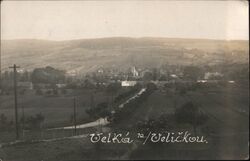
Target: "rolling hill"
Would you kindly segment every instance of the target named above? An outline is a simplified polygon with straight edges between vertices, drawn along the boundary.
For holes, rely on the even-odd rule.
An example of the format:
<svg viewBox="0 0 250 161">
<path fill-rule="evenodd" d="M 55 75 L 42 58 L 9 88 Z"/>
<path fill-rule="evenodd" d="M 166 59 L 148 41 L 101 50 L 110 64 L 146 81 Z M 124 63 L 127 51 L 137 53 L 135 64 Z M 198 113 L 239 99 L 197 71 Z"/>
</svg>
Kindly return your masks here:
<svg viewBox="0 0 250 161">
<path fill-rule="evenodd" d="M 51 66 L 68 71 L 78 71 L 83 73 L 95 70 L 100 67 L 113 67 L 125 69 L 132 65 L 135 65 L 141 67 L 158 67 L 161 65 L 166 63 L 176 65 L 196 65 L 213 64 L 225 62 L 240 63 L 245 63 L 249 61 L 249 50 L 248 41 L 230 41 L 216 40 L 194 39 L 161 38 L 152 38 L 148 37 L 142 38 L 113 37 L 111 38 L 87 39 L 60 41 L 53 41 L 29 39 L 9 40 L 1 40 L 2 70 L 7 70 L 9 66 L 15 63 L 19 65 L 26 70 L 32 70 L 39 67 Z"/>
</svg>

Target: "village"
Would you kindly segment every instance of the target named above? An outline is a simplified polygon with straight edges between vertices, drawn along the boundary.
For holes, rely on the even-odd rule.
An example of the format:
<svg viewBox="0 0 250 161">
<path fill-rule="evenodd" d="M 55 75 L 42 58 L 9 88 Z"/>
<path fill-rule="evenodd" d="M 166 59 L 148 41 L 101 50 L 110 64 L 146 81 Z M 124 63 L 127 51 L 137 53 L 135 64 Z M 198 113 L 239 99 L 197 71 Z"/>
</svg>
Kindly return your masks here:
<svg viewBox="0 0 250 161">
<path fill-rule="evenodd" d="M 1 5 L 0 85 L 0 161 L 41 161 L 106 160 L 240 160 L 249 159 L 249 39 L 248 35 L 249 31 L 248 19 L 249 5 L 246 0 L 236 1 L 191 1 L 115 1 L 111 0 L 99 1 L 14 1 L 2 0 Z"/>
<path fill-rule="evenodd" d="M 120 71 L 112 69 L 107 69 L 101 68 L 94 72 L 83 75 L 76 72 L 65 72 L 49 67 L 39 69 L 35 69 L 32 73 L 22 69 L 17 71 L 18 75 L 18 88 L 21 95 L 24 91 L 35 91 L 37 94 L 42 93 L 51 95 L 56 93 L 55 90 L 59 90 L 64 93 L 68 90 L 65 89 L 87 87 L 95 87 L 107 86 L 112 83 L 117 83 L 121 85 L 119 86 L 126 87 L 134 86 L 138 83 L 149 82 L 153 82 L 158 85 L 162 86 L 167 83 L 179 82 L 186 83 L 200 82 L 205 83 L 217 83 L 220 81 L 227 81 L 228 83 L 232 83 L 236 82 L 231 77 L 225 76 L 220 72 L 216 71 L 208 71 L 206 72 L 202 71 L 197 67 L 176 68 L 171 66 L 167 69 L 159 69 L 155 68 L 151 69 L 143 69 L 137 68 L 134 66 L 125 71 Z M 13 83 L 11 83 L 13 75 L 13 71 L 5 71 L 2 75 L 2 85 L 1 94 L 7 94 L 13 92 Z M 39 70 L 46 72 L 48 75 L 46 79 L 45 73 L 39 73 Z M 41 77 L 41 80 L 38 78 Z M 37 74 L 41 74 L 40 76 Z"/>
<path fill-rule="evenodd" d="M 244 66 L 240 66 L 235 73 L 222 73 L 223 70 L 216 71 L 213 67 L 207 68 L 191 66 L 182 67 L 174 66 L 165 66 L 165 68 L 153 68 L 141 69 L 135 66 L 132 66 L 123 72 L 116 69 L 110 69 L 100 68 L 94 72 L 84 74 L 68 73 L 52 67 L 37 68 L 30 72 L 23 70 L 17 70 L 17 85 L 18 127 L 18 138 L 16 134 L 16 126 L 14 114 L 14 103 L 13 72 L 10 70 L 3 73 L 2 78 L 1 104 L 0 125 L 2 129 L 0 133 L 1 137 L 2 147 L 7 147 L 11 144 L 20 144 L 18 143 L 47 141 L 55 144 L 58 140 L 88 138 L 88 134 L 118 132 L 123 133 L 127 131 L 131 132 L 132 136 L 139 132 L 148 133 L 147 129 L 162 133 L 164 129 L 172 129 L 172 131 L 188 130 L 195 134 L 204 135 L 208 140 L 208 145 L 211 145 L 211 138 L 217 135 L 224 135 L 217 131 L 220 129 L 226 129 L 235 133 L 236 128 L 242 132 L 242 138 L 245 138 L 244 126 L 237 126 L 233 128 L 231 126 L 219 123 L 215 126 L 214 121 L 219 120 L 223 120 L 220 115 L 225 112 L 215 113 L 212 110 L 225 110 L 233 114 L 235 118 L 246 119 L 249 110 L 244 104 L 246 97 L 241 96 L 241 100 L 242 106 L 229 106 L 226 108 L 217 108 L 217 103 L 223 107 L 225 102 L 221 102 L 219 98 L 223 97 L 230 92 L 232 104 L 239 104 L 238 99 L 232 92 L 238 93 L 245 88 L 247 81 L 244 71 Z M 199 117 L 199 124 L 195 125 L 187 120 L 182 120 L 190 114 L 185 112 L 184 108 L 197 108 L 201 113 L 194 117 Z M 140 149 L 140 141 L 136 140 L 135 144 Z M 185 127 L 183 123 L 188 123 L 192 126 Z M 140 156 L 140 152 L 132 155 Z M 110 153 L 103 153 L 104 157 Z M 181 116 L 180 124 L 178 120 Z M 92 156 L 89 158 L 96 158 Z"/>
</svg>

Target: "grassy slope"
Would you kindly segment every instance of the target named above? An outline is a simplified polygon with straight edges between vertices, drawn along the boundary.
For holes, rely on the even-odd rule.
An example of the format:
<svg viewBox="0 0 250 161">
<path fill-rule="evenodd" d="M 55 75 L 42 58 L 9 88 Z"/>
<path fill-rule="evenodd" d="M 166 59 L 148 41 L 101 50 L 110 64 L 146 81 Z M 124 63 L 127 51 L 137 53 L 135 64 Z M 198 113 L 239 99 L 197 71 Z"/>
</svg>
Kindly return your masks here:
<svg viewBox="0 0 250 161">
<path fill-rule="evenodd" d="M 60 126 L 69 124 L 70 120 L 70 117 L 73 113 L 73 98 L 74 94 L 72 93 L 65 96 L 60 95 L 58 96 L 45 96 L 31 95 L 27 95 L 19 96 L 18 100 L 19 110 L 19 115 L 22 115 L 21 107 L 24 107 L 24 112 L 26 116 L 30 115 L 29 116 L 41 113 L 45 116 L 45 121 L 44 126 Z M 77 96 L 77 117 L 80 119 L 87 119 L 87 114 L 86 116 L 85 110 L 90 107 L 90 96 L 91 90 L 82 90 Z M 9 95 L 10 96 L 0 96 L 0 113 L 4 113 L 7 117 L 9 121 L 13 120 L 14 110 L 14 105 L 13 96 Z M 107 97 L 105 93 L 101 92 L 95 93 L 95 103 L 97 104 L 101 102 L 107 101 Z"/>
<path fill-rule="evenodd" d="M 248 132 L 249 134 L 248 124 L 249 116 L 243 116 L 239 113 L 232 110 L 227 105 L 233 105 L 238 108 L 242 108 L 249 109 L 248 95 L 248 91 L 244 89 L 234 88 L 229 88 L 217 89 L 215 93 L 204 94 L 204 91 L 199 91 L 190 93 L 186 96 L 178 97 L 177 106 L 179 106 L 190 99 L 203 104 L 202 108 L 214 116 L 210 118 L 208 125 L 215 129 L 215 133 L 220 135 L 213 137 L 208 147 L 202 148 L 196 145 L 186 145 L 182 147 L 174 146 L 169 147 L 168 152 L 162 156 L 169 159 L 193 159 L 218 158 L 222 159 L 245 158 L 248 153 Z M 35 160 L 39 159 L 50 160 L 91 159 L 96 159 L 97 156 L 93 154 L 93 144 L 90 144 L 88 139 L 78 139 L 74 140 L 69 140 L 47 143 L 42 143 L 31 145 L 22 145 L 0 149 L 0 157 L 1 155 L 8 160 L 23 160 L 19 158 L 23 158 L 26 160 Z M 168 113 L 173 111 L 173 100 L 171 94 L 167 95 L 158 90 L 153 93 L 145 103 L 144 103 L 137 109 L 133 115 L 129 116 L 126 123 L 129 124 L 133 124 L 139 120 L 147 118 L 153 118 L 158 116 L 163 113 Z M 124 147 L 112 145 L 105 145 L 106 150 L 100 151 L 100 155 L 104 159 L 117 158 L 117 156 L 122 155 L 126 152 L 128 147 Z M 143 151 L 145 157 L 150 156 L 154 159 L 155 156 L 151 156 L 153 153 Z M 23 156 L 24 151 L 31 151 L 34 153 L 29 153 Z M 15 150 L 15 156 L 8 155 Z M 232 133 L 236 133 L 238 135 L 225 136 Z M 246 131 L 246 135 L 241 133 Z M 240 92 L 240 99 L 238 95 Z"/>
</svg>

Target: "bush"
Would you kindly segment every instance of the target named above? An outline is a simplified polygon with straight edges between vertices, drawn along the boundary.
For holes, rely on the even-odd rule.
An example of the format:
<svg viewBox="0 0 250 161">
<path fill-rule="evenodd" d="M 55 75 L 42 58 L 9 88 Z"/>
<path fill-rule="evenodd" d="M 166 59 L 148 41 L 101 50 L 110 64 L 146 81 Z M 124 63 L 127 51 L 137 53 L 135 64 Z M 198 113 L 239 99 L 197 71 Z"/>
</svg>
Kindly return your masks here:
<svg viewBox="0 0 250 161">
<path fill-rule="evenodd" d="M 30 116 L 24 119 L 23 117 L 24 121 L 25 119 L 25 124 L 28 129 L 41 129 L 41 126 L 45 119 L 45 117 L 40 113 L 41 114 L 37 114 L 34 116 Z"/>
<path fill-rule="evenodd" d="M 129 97 L 131 95 L 136 93 L 141 87 L 140 85 L 135 85 L 135 86 L 130 89 L 130 90 L 120 94 L 115 98 L 114 102 L 116 103 L 124 99 L 125 98 Z"/>
<path fill-rule="evenodd" d="M 147 86 L 147 88 L 145 92 L 140 95 L 140 97 L 138 97 L 132 100 L 128 103 L 124 105 L 124 107 L 120 109 L 119 107 L 116 112 L 113 116 L 111 120 L 113 120 L 114 123 L 118 123 L 123 120 L 127 118 L 127 116 L 131 114 L 134 110 L 136 110 L 139 105 L 146 100 L 148 96 L 152 93 L 153 93 L 154 90 L 156 90 L 156 88 L 155 84 L 151 83 L 150 82 Z"/>
<path fill-rule="evenodd" d="M 193 126 L 194 133 L 196 133 L 196 130 L 198 126 L 202 125 L 207 121 L 208 117 L 206 114 L 199 109 L 198 105 L 197 105 L 192 102 L 188 102 L 181 107 L 176 109 L 175 112 L 175 117 L 177 122 L 183 124 L 189 124 Z"/>
<path fill-rule="evenodd" d="M 145 134 L 149 132 L 150 131 L 152 132 L 163 133 L 173 128 L 173 125 L 170 125 L 169 116 L 165 114 L 160 115 L 158 118 L 155 119 L 152 119 L 141 121 L 136 124 L 136 128 L 139 129 L 137 130 Z"/>
<path fill-rule="evenodd" d="M 102 117 L 102 118 L 107 117 L 111 115 L 110 111 L 108 109 L 108 103 L 106 102 L 102 102 L 104 103 L 99 103 L 96 107 L 92 108 L 86 110 L 86 113 L 91 117 L 95 119 Z"/>
<path fill-rule="evenodd" d="M 57 89 L 53 89 L 53 95 L 58 95 L 58 90 Z"/>
<path fill-rule="evenodd" d="M 43 95 L 43 91 L 41 89 L 37 89 L 36 91 L 36 95 Z"/>
<path fill-rule="evenodd" d="M 61 91 L 63 95 L 64 93 L 64 95 L 67 94 L 67 90 L 66 89 L 62 89 Z"/>
</svg>

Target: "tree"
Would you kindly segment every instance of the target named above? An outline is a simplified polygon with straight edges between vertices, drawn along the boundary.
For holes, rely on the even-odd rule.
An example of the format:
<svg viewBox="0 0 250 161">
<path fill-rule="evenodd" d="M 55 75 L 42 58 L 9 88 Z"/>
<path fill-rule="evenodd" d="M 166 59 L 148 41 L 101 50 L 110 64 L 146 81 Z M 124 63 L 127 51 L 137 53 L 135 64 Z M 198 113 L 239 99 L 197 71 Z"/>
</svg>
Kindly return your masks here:
<svg viewBox="0 0 250 161">
<path fill-rule="evenodd" d="M 64 88 L 61 90 L 62 94 L 66 95 L 67 93 L 67 89 Z"/>
<path fill-rule="evenodd" d="M 49 95 L 53 92 L 51 90 L 47 90 L 46 93 L 48 95 Z"/>
<path fill-rule="evenodd" d="M 128 89 L 130 90 L 121 93 L 115 98 L 114 102 L 116 103 L 132 95 L 133 94 L 134 94 L 142 88 L 142 85 L 140 84 L 136 84 L 136 85 L 130 88 Z"/>
<path fill-rule="evenodd" d="M 197 127 L 202 125 L 206 122 L 208 118 L 206 114 L 205 114 L 199 109 L 198 105 L 197 105 L 192 102 L 188 102 L 181 107 L 176 109 L 175 114 L 176 121 L 179 123 L 185 123 L 189 124 L 193 126 L 194 133 L 196 134 L 197 130 Z"/>
<path fill-rule="evenodd" d="M 144 133 L 148 133 L 149 131 L 154 132 L 163 133 L 167 131 L 165 130 L 169 130 L 173 128 L 173 126 L 169 124 L 171 123 L 169 122 L 171 122 L 169 118 L 170 118 L 170 116 L 166 114 L 163 114 L 158 117 L 159 118 L 146 120 L 145 121 L 141 121 L 136 124 L 136 128 L 141 132 Z"/>
<path fill-rule="evenodd" d="M 100 118 L 100 117 L 103 118 L 111 115 L 110 111 L 108 109 L 108 103 L 106 102 L 102 102 L 104 103 L 99 103 L 96 107 L 92 108 L 86 110 L 86 113 L 90 115 L 89 116 L 95 119 Z"/>
<path fill-rule="evenodd" d="M 153 91 L 157 89 L 157 88 L 156 84 L 152 83 L 147 83 L 147 85 L 146 86 L 148 91 Z"/>
<path fill-rule="evenodd" d="M 30 73 L 27 71 L 22 72 L 24 73 L 18 73 L 19 77 L 19 80 L 22 81 L 30 81 Z"/>
<path fill-rule="evenodd" d="M 65 78 L 65 72 L 60 70 L 58 70 L 48 66 L 49 67 L 42 68 L 38 68 L 34 69 L 31 75 L 31 79 L 33 83 L 48 83 L 55 84 L 60 82 L 64 82 Z"/>
<path fill-rule="evenodd" d="M 40 113 L 38 114 L 37 114 L 34 116 L 30 116 L 26 118 L 25 122 L 28 126 L 28 128 L 33 129 L 41 129 L 41 126 L 45 119 L 45 117 Z"/>
<path fill-rule="evenodd" d="M 165 75 L 161 75 L 159 79 L 159 81 L 166 81 L 167 80 L 167 76 Z"/>
<path fill-rule="evenodd" d="M 174 127 L 171 120 L 171 115 L 167 114 L 163 114 L 158 117 L 159 118 L 145 120 L 143 121 L 137 122 L 137 124 L 135 126 L 137 131 L 146 136 L 150 133 L 148 132 L 159 134 L 163 134 L 168 131 L 172 129 Z M 165 153 L 166 153 L 167 147 L 168 145 L 162 142 L 157 142 L 157 144 L 150 141 L 145 145 L 150 149 L 151 156 L 152 155 L 160 157 L 158 158 L 163 158 Z M 136 155 L 136 151 L 132 154 L 135 155 Z"/>
<path fill-rule="evenodd" d="M 95 88 L 95 86 L 89 79 L 85 79 L 84 82 L 84 87 L 87 88 L 92 89 L 90 88 Z"/>
<path fill-rule="evenodd" d="M 154 79 L 154 76 L 152 72 L 145 72 L 143 76 L 143 80 L 146 81 L 150 81 Z"/>
<path fill-rule="evenodd" d="M 57 89 L 53 89 L 53 95 L 58 95 L 58 90 Z"/>
<path fill-rule="evenodd" d="M 109 84 L 106 88 L 106 92 L 111 95 L 111 103 L 113 103 L 114 99 L 114 95 L 118 92 L 121 87 L 119 83 L 113 83 Z"/>
<path fill-rule="evenodd" d="M 158 78 L 159 73 L 157 69 L 155 67 L 152 71 L 152 77 L 155 82 Z"/>
<path fill-rule="evenodd" d="M 43 95 L 43 91 L 40 89 L 36 89 L 36 95 Z"/>
<path fill-rule="evenodd" d="M 192 66 L 188 66 L 184 68 L 183 73 L 184 78 L 195 81 L 200 77 L 202 77 L 202 73 L 203 74 L 201 69 L 198 67 Z"/>
</svg>

